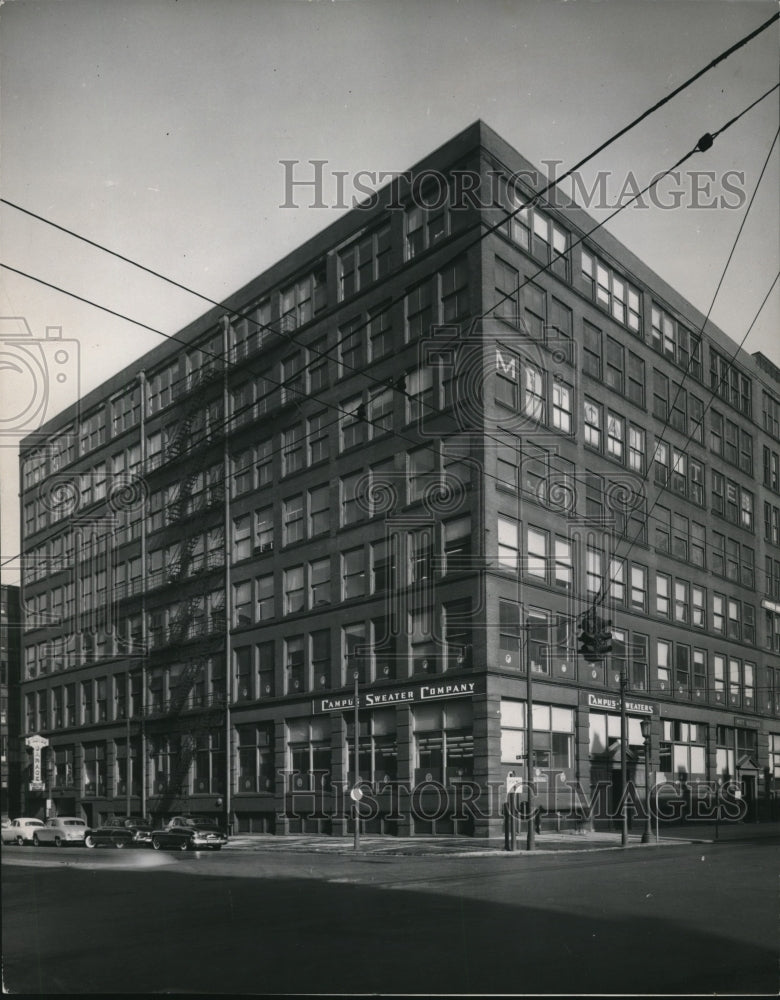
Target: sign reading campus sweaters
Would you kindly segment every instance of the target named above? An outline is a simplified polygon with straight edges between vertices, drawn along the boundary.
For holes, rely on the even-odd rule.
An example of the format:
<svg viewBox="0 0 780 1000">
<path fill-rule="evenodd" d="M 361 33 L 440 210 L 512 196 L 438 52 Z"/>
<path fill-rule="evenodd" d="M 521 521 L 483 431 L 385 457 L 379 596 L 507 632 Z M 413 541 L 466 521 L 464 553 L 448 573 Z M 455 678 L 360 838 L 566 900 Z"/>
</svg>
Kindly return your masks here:
<svg viewBox="0 0 780 1000">
<path fill-rule="evenodd" d="M 408 686 L 400 689 L 387 691 L 366 691 L 359 694 L 358 708 L 387 707 L 395 704 L 412 703 L 452 697 L 470 697 L 478 691 L 477 682 L 473 680 L 430 683 Z M 354 709 L 354 694 L 345 694 L 338 696 L 329 696 L 315 699 L 312 704 L 313 712 L 320 713 Z"/>
<path fill-rule="evenodd" d="M 620 712 L 620 702 L 619 698 L 588 693 L 588 707 L 593 708 L 602 709 L 616 712 Z M 646 714 L 653 715 L 654 709 L 651 704 L 632 700 L 627 698 L 625 703 L 627 712 L 638 714 Z"/>
</svg>

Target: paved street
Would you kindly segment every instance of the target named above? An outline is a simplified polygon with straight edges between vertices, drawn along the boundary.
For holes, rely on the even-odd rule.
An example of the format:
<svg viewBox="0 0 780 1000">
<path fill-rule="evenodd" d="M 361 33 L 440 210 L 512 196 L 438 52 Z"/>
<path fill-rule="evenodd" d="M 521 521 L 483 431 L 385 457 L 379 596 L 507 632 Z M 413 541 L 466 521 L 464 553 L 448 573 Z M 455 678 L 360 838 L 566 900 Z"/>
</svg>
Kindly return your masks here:
<svg viewBox="0 0 780 1000">
<path fill-rule="evenodd" d="M 140 992 L 271 993 L 455 992 L 460 993 L 775 993 L 777 989 L 777 841 L 769 839 L 752 843 L 684 844 L 639 850 L 566 853 L 413 857 L 235 849 L 203 854 L 3 848 L 4 973 L 7 991 L 25 994 Z"/>
</svg>

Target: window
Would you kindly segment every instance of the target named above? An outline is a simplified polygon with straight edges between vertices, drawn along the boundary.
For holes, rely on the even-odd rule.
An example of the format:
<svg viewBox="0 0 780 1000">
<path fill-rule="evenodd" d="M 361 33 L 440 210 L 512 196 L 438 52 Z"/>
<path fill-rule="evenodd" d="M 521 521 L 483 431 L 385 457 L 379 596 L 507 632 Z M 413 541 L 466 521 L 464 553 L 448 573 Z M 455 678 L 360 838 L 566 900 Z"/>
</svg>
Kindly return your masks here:
<svg viewBox="0 0 780 1000">
<path fill-rule="evenodd" d="M 582 279 L 586 289 L 598 305 L 636 334 L 641 331 L 639 292 L 589 251 L 583 250 L 581 258 L 582 262 Z"/>
<path fill-rule="evenodd" d="M 601 380 L 602 349 L 601 344 L 602 332 L 596 327 L 583 320 L 584 339 L 583 344 L 583 367 L 585 372 L 591 375 L 597 380 Z"/>
<path fill-rule="evenodd" d="M 274 535 L 273 508 L 269 506 L 255 511 L 255 547 L 260 553 L 273 550 L 274 544 Z"/>
<path fill-rule="evenodd" d="M 448 265 L 441 273 L 441 314 L 443 323 L 450 323 L 455 322 L 467 315 L 469 310 L 468 275 L 466 259 L 461 258 Z"/>
<path fill-rule="evenodd" d="M 713 602 L 712 607 L 712 630 L 721 635 L 725 634 L 725 624 L 726 598 L 720 594 L 714 593 L 712 597 Z"/>
<path fill-rule="evenodd" d="M 313 537 L 329 530 L 330 513 L 329 506 L 329 486 L 325 485 L 308 490 L 308 509 L 309 513 L 308 526 L 309 537 Z"/>
<path fill-rule="evenodd" d="M 448 206 L 448 194 L 445 183 L 442 178 L 438 178 L 435 187 L 418 190 L 415 202 L 405 210 L 405 232 L 406 260 L 412 259 L 448 235 L 450 231 L 450 220 Z"/>
<path fill-rule="evenodd" d="M 518 300 L 518 291 L 521 283 L 518 270 L 496 255 L 494 276 L 496 299 L 496 305 L 493 311 L 494 316 L 516 326 L 518 322 L 519 311 Z"/>
<path fill-rule="evenodd" d="M 410 341 L 420 337 L 429 335 L 433 321 L 430 281 L 426 281 L 410 291 L 406 297 L 406 340 Z"/>
<path fill-rule="evenodd" d="M 612 457 L 619 461 L 623 462 L 624 446 L 625 426 L 623 418 L 611 412 L 608 412 L 607 423 L 607 453 Z"/>
<path fill-rule="evenodd" d="M 628 354 L 628 372 L 627 393 L 629 400 L 644 408 L 645 404 L 645 386 L 646 382 L 645 371 L 645 367 L 643 359 L 629 351 Z"/>
<path fill-rule="evenodd" d="M 601 442 L 602 428 L 601 419 L 601 407 L 596 403 L 586 398 L 584 402 L 584 419 L 585 443 L 594 449 L 601 450 Z"/>
<path fill-rule="evenodd" d="M 365 519 L 366 513 L 362 499 L 358 497 L 358 485 L 365 477 L 363 472 L 359 471 L 341 478 L 341 522 L 343 527 Z"/>
<path fill-rule="evenodd" d="M 544 769 L 567 770 L 573 767 L 573 752 L 574 714 L 571 709 L 536 703 L 533 707 L 532 726 L 535 763 L 537 767 Z M 501 763 L 517 765 L 523 761 L 526 733 L 526 706 L 524 702 L 502 699 L 500 708 L 501 728 Z"/>
<path fill-rule="evenodd" d="M 365 428 L 366 408 L 361 396 L 356 396 L 344 401 L 340 404 L 341 436 L 341 449 L 345 450 L 354 447 L 363 443 L 365 438 Z"/>
<path fill-rule="evenodd" d="M 718 395 L 732 406 L 748 416 L 752 416 L 752 384 L 749 378 L 742 373 L 732 361 L 719 354 L 716 350 L 710 347 L 710 388 Z"/>
<path fill-rule="evenodd" d="M 233 584 L 233 596 L 234 626 L 239 627 L 252 624 L 252 585 L 250 581 Z"/>
<path fill-rule="evenodd" d="M 665 640 L 658 639 L 656 644 L 657 648 L 657 677 L 659 686 L 661 690 L 669 690 L 671 682 L 671 673 L 672 643 Z"/>
<path fill-rule="evenodd" d="M 588 546 L 586 552 L 586 589 L 589 596 L 595 595 L 600 592 L 603 580 L 603 553 L 598 550 Z"/>
<path fill-rule="evenodd" d="M 663 574 L 656 573 L 656 613 L 668 618 L 670 615 L 670 590 L 671 582 L 669 577 Z"/>
<path fill-rule="evenodd" d="M 372 711 L 367 717 L 360 720 L 358 739 L 358 774 L 360 779 L 380 788 L 384 784 L 395 780 L 397 776 L 397 746 L 395 713 L 391 708 Z M 359 780 L 354 771 L 355 751 L 354 719 L 347 718 L 346 759 L 348 763 L 347 781 L 350 785 Z"/>
<path fill-rule="evenodd" d="M 295 613 L 304 609 L 304 571 L 303 566 L 295 566 L 284 570 L 283 579 L 283 586 L 285 614 Z"/>
<path fill-rule="evenodd" d="M 327 411 L 323 410 L 307 419 L 308 460 L 310 465 L 323 461 L 328 458 L 328 428 Z"/>
<path fill-rule="evenodd" d="M 606 336 L 606 353 L 605 384 L 622 395 L 624 391 L 624 371 L 625 363 L 623 346 L 612 337 Z"/>
<path fill-rule="evenodd" d="M 244 724 L 236 726 L 238 753 L 238 770 L 235 793 L 270 793 L 274 791 L 276 772 L 274 757 L 273 726 L 266 724 Z"/>
<path fill-rule="evenodd" d="M 284 640 L 287 689 L 290 693 L 308 688 L 306 670 L 303 635 L 295 635 Z"/>
<path fill-rule="evenodd" d="M 565 433 L 571 433 L 572 427 L 572 391 L 571 387 L 560 381 L 553 382 L 553 426 Z"/>
<path fill-rule="evenodd" d="M 706 615 L 705 611 L 706 599 L 706 593 L 704 589 L 694 584 L 691 589 L 692 609 L 692 623 L 695 627 L 702 628 L 706 628 Z"/>
<path fill-rule="evenodd" d="M 251 555 L 251 523 L 249 514 L 245 514 L 233 519 L 233 535 L 232 558 L 236 561 L 247 558 Z"/>
<path fill-rule="evenodd" d="M 393 539 L 383 538 L 371 543 L 370 547 L 371 569 L 371 593 L 380 593 L 393 588 L 394 584 L 394 562 Z"/>
<path fill-rule="evenodd" d="M 282 431 L 282 475 L 287 476 L 303 468 L 303 437 L 302 426 L 299 424 Z"/>
<path fill-rule="evenodd" d="M 546 325 L 546 292 L 539 286 L 528 280 L 523 287 L 522 292 L 524 311 L 523 318 L 526 329 L 531 336 L 539 340 L 544 340 Z"/>
<path fill-rule="evenodd" d="M 283 544 L 287 545 L 302 540 L 304 536 L 303 495 L 297 495 L 283 501 Z"/>
<path fill-rule="evenodd" d="M 389 388 L 380 388 L 370 393 L 368 407 L 369 435 L 373 439 L 393 430 L 393 408 L 394 404 L 393 391 Z"/>
<path fill-rule="evenodd" d="M 338 253 L 339 293 L 342 300 L 364 289 L 387 273 L 389 269 L 390 247 L 390 225 L 386 224 L 376 231 L 360 237 Z"/>
<path fill-rule="evenodd" d="M 290 781 L 291 790 L 300 791 L 312 791 L 326 787 L 330 770 L 331 739 L 330 732 L 330 719 L 322 718 L 291 720 L 288 724 L 288 751 L 289 767 L 291 772 Z"/>
<path fill-rule="evenodd" d="M 307 353 L 308 385 L 310 394 L 315 395 L 330 384 L 329 373 L 330 359 L 328 354 L 327 335 L 318 338 L 310 343 Z"/>
<path fill-rule="evenodd" d="M 566 589 L 571 589 L 573 585 L 573 570 L 572 541 L 556 535 L 554 543 L 554 582 L 556 586 Z"/>
<path fill-rule="evenodd" d="M 352 682 L 355 670 L 358 672 L 360 682 L 366 682 L 368 678 L 366 650 L 366 629 L 364 623 L 359 623 L 346 626 L 342 629 L 344 664 L 343 683 L 348 684 Z"/>
<path fill-rule="evenodd" d="M 470 702 L 457 701 L 444 705 L 440 703 L 416 706 L 413 712 L 413 725 L 415 752 L 415 766 L 414 777 L 415 783 L 434 781 L 448 784 L 452 781 L 472 777 L 473 770 L 474 745 L 472 723 L 472 707 Z"/>
<path fill-rule="evenodd" d="M 408 375 L 406 381 L 406 388 L 407 396 L 406 403 L 407 411 L 406 416 L 407 422 L 419 422 L 429 416 L 434 403 L 433 370 L 427 366 L 414 369 Z"/>
<path fill-rule="evenodd" d="M 529 526 L 527 530 L 527 547 L 526 574 L 546 580 L 547 574 L 549 539 L 548 532 Z"/>
<path fill-rule="evenodd" d="M 647 568 L 637 565 L 632 565 L 631 570 L 631 606 L 638 610 L 647 611 Z"/>
<path fill-rule="evenodd" d="M 640 473 L 644 473 L 645 469 L 645 432 L 640 428 L 630 425 L 629 430 L 629 468 Z"/>
<path fill-rule="evenodd" d="M 422 499 L 426 489 L 438 480 L 437 471 L 437 457 L 433 448 L 425 447 L 410 452 L 408 456 L 409 463 L 408 484 L 408 502 L 413 502 Z"/>
<path fill-rule="evenodd" d="M 341 555 L 342 567 L 342 599 L 347 600 L 364 595 L 366 592 L 365 549 L 361 546 L 345 552 Z"/>
<path fill-rule="evenodd" d="M 499 516 L 497 523 L 498 553 L 498 566 L 517 573 L 519 554 L 518 527 L 515 522 Z"/>
<path fill-rule="evenodd" d="M 675 621 L 686 623 L 690 622 L 690 588 L 688 583 L 684 581 L 676 580 L 674 586 L 674 615 Z"/>
<path fill-rule="evenodd" d="M 326 305 L 326 287 L 323 274 L 309 274 L 300 278 L 289 286 L 282 290 L 280 307 L 281 317 L 281 327 L 283 332 L 290 332 L 306 323 Z"/>
<path fill-rule="evenodd" d="M 470 568 L 471 560 L 471 520 L 468 516 L 445 521 L 443 525 L 444 531 L 444 561 L 443 572 L 450 573 L 466 570 Z"/>
<path fill-rule="evenodd" d="M 389 355 L 393 348 L 392 323 L 392 314 L 389 305 L 383 305 L 370 312 L 368 331 L 370 361 L 376 361 Z"/>
<path fill-rule="evenodd" d="M 273 574 L 268 574 L 255 579 L 255 620 L 259 622 L 273 618 L 275 613 L 274 606 L 274 579 Z"/>
<path fill-rule="evenodd" d="M 361 370 L 362 341 L 363 325 L 358 317 L 341 326 L 339 333 L 339 376 L 344 377 L 353 372 Z"/>
<path fill-rule="evenodd" d="M 518 409 L 520 397 L 519 374 L 520 369 L 519 358 L 506 348 L 496 346 L 496 369 L 495 396 L 496 400 L 514 409 Z"/>
</svg>

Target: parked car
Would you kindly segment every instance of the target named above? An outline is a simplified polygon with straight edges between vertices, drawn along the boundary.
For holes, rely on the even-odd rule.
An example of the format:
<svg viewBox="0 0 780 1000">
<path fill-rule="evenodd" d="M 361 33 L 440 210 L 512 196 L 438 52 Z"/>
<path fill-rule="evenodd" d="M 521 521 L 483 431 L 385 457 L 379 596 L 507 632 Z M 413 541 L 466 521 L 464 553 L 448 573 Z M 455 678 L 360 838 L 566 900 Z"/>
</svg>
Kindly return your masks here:
<svg viewBox="0 0 780 1000">
<path fill-rule="evenodd" d="M 106 820 L 104 824 L 98 827 L 87 829 L 85 836 L 85 846 L 89 848 L 100 846 L 113 846 L 117 848 L 123 848 L 127 846 L 146 846 L 152 843 L 152 829 L 150 824 L 142 818 L 136 817 L 114 817 Z"/>
<path fill-rule="evenodd" d="M 219 827 L 215 819 L 206 817 L 174 816 L 168 823 L 152 832 L 152 847 L 156 850 L 168 847 L 183 851 L 205 849 L 218 850 L 228 842 L 228 837 Z"/>
<path fill-rule="evenodd" d="M 20 846 L 33 841 L 33 837 L 36 830 L 45 826 L 41 819 L 20 817 L 11 821 L 8 825 L 4 825 L 2 829 L 2 843 L 14 843 Z"/>
<path fill-rule="evenodd" d="M 36 847 L 50 842 L 59 848 L 75 843 L 83 844 L 87 829 L 87 823 L 81 818 L 65 816 L 50 817 L 42 827 L 36 829 L 33 835 L 33 842 Z"/>
</svg>

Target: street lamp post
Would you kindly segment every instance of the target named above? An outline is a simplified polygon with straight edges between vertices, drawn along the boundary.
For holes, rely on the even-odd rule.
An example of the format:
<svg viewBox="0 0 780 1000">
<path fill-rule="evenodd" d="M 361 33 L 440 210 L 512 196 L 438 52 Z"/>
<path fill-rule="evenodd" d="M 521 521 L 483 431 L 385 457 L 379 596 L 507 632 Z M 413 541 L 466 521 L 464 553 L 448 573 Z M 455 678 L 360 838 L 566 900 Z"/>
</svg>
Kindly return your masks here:
<svg viewBox="0 0 780 1000">
<path fill-rule="evenodd" d="M 627 721 L 625 692 L 627 685 L 627 678 L 624 670 L 620 677 L 620 711 L 621 733 L 621 797 L 622 801 L 621 816 L 621 846 L 625 847 L 628 843 L 628 831 L 627 790 L 627 731 L 628 725 Z"/>
<path fill-rule="evenodd" d="M 651 792 L 650 788 L 651 758 L 651 721 L 647 718 L 643 718 L 640 723 L 640 727 L 644 742 L 645 756 L 645 775 L 646 789 L 645 802 L 646 814 L 645 827 L 641 839 L 641 844 L 648 844 L 651 840 Z"/>
<path fill-rule="evenodd" d="M 129 818 L 131 813 L 131 777 L 132 773 L 131 768 L 131 746 L 130 723 L 130 716 L 129 711 L 126 714 L 126 752 L 127 756 L 126 765 L 126 817 Z"/>
<path fill-rule="evenodd" d="M 359 776 L 359 670 L 355 668 L 354 674 L 354 783 L 352 792 L 354 820 L 354 831 L 353 848 L 356 852 L 360 849 L 359 810 L 359 801 L 358 797 L 360 793 L 358 788 Z"/>
</svg>

